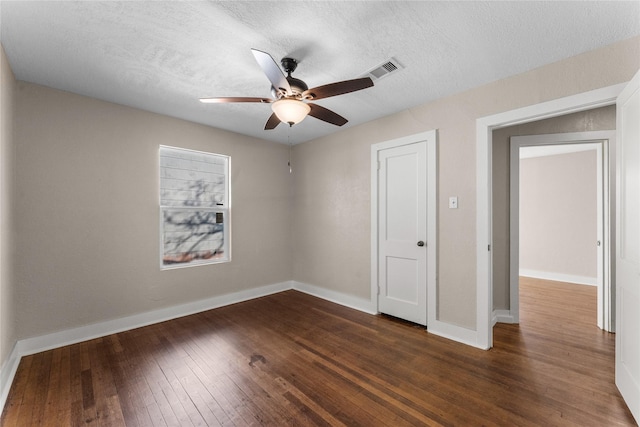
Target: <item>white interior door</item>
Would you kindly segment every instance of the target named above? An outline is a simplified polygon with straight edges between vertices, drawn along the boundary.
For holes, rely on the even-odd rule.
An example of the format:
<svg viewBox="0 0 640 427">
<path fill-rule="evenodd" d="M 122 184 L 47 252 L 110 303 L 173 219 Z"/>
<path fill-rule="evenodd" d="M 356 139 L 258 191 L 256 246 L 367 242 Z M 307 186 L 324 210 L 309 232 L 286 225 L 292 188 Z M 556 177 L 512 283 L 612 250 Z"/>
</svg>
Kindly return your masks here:
<svg viewBox="0 0 640 427">
<path fill-rule="evenodd" d="M 640 422 L 640 70 L 619 96 L 617 102 L 618 161 L 617 166 L 617 212 L 616 299 L 616 351 L 615 372 L 616 384 L 636 420 Z"/>
<path fill-rule="evenodd" d="M 381 312 L 423 325 L 427 323 L 427 204 L 426 141 L 389 148 L 378 151 L 378 271 L 379 289 L 378 308 Z"/>
</svg>

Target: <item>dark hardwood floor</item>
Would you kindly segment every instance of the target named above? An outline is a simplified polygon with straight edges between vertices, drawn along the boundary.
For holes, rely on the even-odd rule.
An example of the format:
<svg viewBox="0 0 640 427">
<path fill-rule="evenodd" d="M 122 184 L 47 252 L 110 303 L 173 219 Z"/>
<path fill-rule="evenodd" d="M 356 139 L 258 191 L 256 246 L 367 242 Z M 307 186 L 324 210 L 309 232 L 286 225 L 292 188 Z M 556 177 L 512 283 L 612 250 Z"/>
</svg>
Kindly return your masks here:
<svg viewBox="0 0 640 427">
<path fill-rule="evenodd" d="M 29 356 L 22 359 L 1 419 L 2 426 L 50 425 L 55 426 L 93 425 L 100 426 L 246 426 L 250 425 L 393 426 L 443 425 L 448 426 L 597 426 L 636 425 L 614 385 L 614 336 L 595 327 L 595 288 L 554 282 L 523 280 L 521 291 L 522 325 L 496 325 L 493 350 L 483 351 L 428 334 L 423 328 L 384 316 L 372 316 L 294 291 L 289 291 L 211 311 Z"/>
</svg>

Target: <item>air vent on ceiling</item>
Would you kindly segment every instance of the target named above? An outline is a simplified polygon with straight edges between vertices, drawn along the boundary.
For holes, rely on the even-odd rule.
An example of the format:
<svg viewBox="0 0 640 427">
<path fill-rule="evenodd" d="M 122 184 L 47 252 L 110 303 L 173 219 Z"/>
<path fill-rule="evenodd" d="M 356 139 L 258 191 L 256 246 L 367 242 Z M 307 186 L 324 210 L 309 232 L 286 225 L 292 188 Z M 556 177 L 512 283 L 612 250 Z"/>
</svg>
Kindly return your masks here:
<svg viewBox="0 0 640 427">
<path fill-rule="evenodd" d="M 364 77 L 370 77 L 374 82 L 397 72 L 404 68 L 395 58 L 390 58 L 390 59 L 377 66 L 365 73 Z"/>
</svg>

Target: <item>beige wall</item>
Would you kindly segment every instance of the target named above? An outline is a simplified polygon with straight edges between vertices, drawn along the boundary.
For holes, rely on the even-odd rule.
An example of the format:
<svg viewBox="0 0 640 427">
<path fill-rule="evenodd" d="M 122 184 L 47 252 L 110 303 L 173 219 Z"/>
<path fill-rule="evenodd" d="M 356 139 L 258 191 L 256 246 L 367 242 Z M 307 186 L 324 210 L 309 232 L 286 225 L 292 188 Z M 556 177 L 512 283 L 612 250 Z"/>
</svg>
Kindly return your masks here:
<svg viewBox="0 0 640 427">
<path fill-rule="evenodd" d="M 355 141 L 351 142 L 327 140 L 295 146 L 293 152 L 294 201 L 293 228 L 294 243 L 293 258 L 293 280 L 368 299 L 368 291 L 370 272 L 370 249 L 368 245 L 370 232 L 369 207 L 370 179 L 361 175 L 369 168 L 368 148 L 366 141 Z"/>
<path fill-rule="evenodd" d="M 293 208 L 293 234 L 294 280 L 365 298 L 370 298 L 370 146 L 375 143 L 438 128 L 439 139 L 438 180 L 438 227 L 439 241 L 438 264 L 438 317 L 441 321 L 475 330 L 476 308 L 476 149 L 476 119 L 489 115 L 628 81 L 640 66 L 640 38 L 636 37 L 610 46 L 580 55 L 443 99 L 422 105 L 307 143 L 294 146 L 294 162 L 295 172 Z M 459 197 L 459 209 L 447 209 L 447 198 L 454 195 Z M 424 78 L 428 85 L 428 72 Z"/>
<path fill-rule="evenodd" d="M 595 150 L 522 159 L 520 163 L 520 268 L 535 271 L 585 277 L 595 280 L 597 276 L 597 154 Z"/>
<path fill-rule="evenodd" d="M 439 129 L 438 187 L 439 193 L 439 320 L 475 329 L 476 290 L 475 259 L 475 127 L 477 118 L 629 80 L 640 65 L 640 37 L 620 43 L 345 130 L 328 137 L 293 147 L 293 176 L 287 172 L 288 147 L 21 82 L 15 92 L 14 135 L 15 149 L 15 260 L 17 337 L 21 339 L 287 280 L 296 280 L 324 288 L 368 299 L 370 286 L 370 144 L 433 129 Z M 157 146 L 163 144 L 230 155 L 232 159 L 233 235 L 233 263 L 165 271 L 158 269 Z M 446 200 L 451 194 L 459 197 L 459 210 L 448 210 Z"/>
<path fill-rule="evenodd" d="M 0 44 L 0 368 L 3 366 L 16 341 L 15 282 L 13 275 L 12 253 L 13 249 L 13 232 L 11 211 L 13 203 L 12 190 L 13 186 L 12 173 L 12 161 L 14 141 L 13 136 L 13 123 L 15 88 L 16 83 L 11 69 L 5 55 L 4 49 Z"/>
<path fill-rule="evenodd" d="M 15 213 L 17 238 L 16 273 L 18 284 L 18 335 L 20 339 L 262 286 L 291 280 L 291 264 L 290 203 L 291 179 L 287 165 L 288 146 L 255 139 L 184 121 L 26 83 L 18 82 L 15 120 L 17 201 Z M 232 223 L 232 263 L 159 271 L 158 149 L 160 144 L 231 155 Z"/>
<path fill-rule="evenodd" d="M 510 210 L 509 206 L 510 156 L 509 140 L 511 136 L 533 135 L 608 130 L 614 130 L 616 121 L 615 105 L 586 111 L 499 129 L 493 131 L 492 160 L 492 178 L 493 250 L 493 299 L 494 309 L 509 309 L 509 300 L 510 248 L 509 243 L 510 223 L 509 218 Z M 609 148 L 611 185 L 613 190 L 615 183 L 615 144 L 610 144 Z M 612 207 L 615 206 L 615 191 L 611 191 Z M 615 214 L 610 217 L 615 219 Z"/>
</svg>

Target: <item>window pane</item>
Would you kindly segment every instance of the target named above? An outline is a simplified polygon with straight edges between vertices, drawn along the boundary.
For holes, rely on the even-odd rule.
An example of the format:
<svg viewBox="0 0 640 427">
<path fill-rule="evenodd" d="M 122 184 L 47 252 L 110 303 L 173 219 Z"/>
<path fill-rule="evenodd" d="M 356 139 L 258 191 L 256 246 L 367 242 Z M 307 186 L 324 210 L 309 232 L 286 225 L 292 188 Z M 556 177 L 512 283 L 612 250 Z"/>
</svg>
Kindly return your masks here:
<svg viewBox="0 0 640 427">
<path fill-rule="evenodd" d="M 191 207 L 211 207 L 226 206 L 226 191 L 227 158 L 210 154 L 162 147 L 160 153 L 160 169 L 161 177 L 160 202 L 161 206 L 176 207 L 186 206 Z"/>
<path fill-rule="evenodd" d="M 225 247 L 224 212 L 208 210 L 178 209 L 163 209 L 163 265 L 183 264 L 185 263 L 218 261 L 226 258 Z"/>
<path fill-rule="evenodd" d="M 161 230 L 161 264 L 163 268 L 229 261 L 229 181 L 229 157 L 214 154 L 161 146 L 160 151 L 160 186 Z"/>
</svg>

